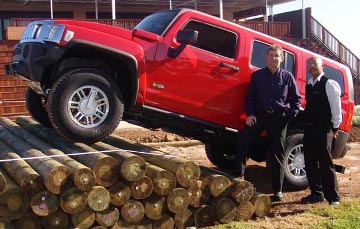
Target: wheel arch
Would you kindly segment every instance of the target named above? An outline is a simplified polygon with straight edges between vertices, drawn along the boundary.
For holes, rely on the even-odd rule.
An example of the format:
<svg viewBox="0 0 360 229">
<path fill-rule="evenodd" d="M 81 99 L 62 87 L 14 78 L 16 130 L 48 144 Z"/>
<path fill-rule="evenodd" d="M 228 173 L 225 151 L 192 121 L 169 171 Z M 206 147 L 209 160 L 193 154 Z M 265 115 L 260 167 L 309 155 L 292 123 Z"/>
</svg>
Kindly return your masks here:
<svg viewBox="0 0 360 229">
<path fill-rule="evenodd" d="M 101 69 L 115 80 L 123 95 L 125 103 L 125 111 L 135 104 L 137 94 L 139 90 L 139 83 L 138 62 L 134 56 L 128 53 L 123 52 L 120 50 L 115 50 L 108 47 L 97 45 L 93 45 L 81 43 L 72 43 L 67 49 L 64 55 L 52 69 L 51 73 L 47 71 L 48 78 L 43 78 L 42 85 L 50 85 L 48 88 L 57 80 L 60 72 L 67 71 L 73 68 L 86 67 Z"/>
</svg>

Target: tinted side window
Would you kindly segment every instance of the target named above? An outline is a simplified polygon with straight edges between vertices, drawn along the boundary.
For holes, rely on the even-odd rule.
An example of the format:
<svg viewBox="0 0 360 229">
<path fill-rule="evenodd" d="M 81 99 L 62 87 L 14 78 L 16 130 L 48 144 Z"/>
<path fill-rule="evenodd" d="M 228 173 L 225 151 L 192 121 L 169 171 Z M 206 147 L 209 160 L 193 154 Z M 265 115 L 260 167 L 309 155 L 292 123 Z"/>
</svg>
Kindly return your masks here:
<svg viewBox="0 0 360 229">
<path fill-rule="evenodd" d="M 266 66 L 266 56 L 268 48 L 271 45 L 256 41 L 253 43 L 253 47 L 251 57 L 251 63 L 252 65 L 257 67 L 262 68 Z M 293 54 L 289 52 L 285 51 L 284 52 L 284 60 L 282 64 L 281 63 L 281 67 L 287 70 L 293 74 L 296 79 L 295 72 L 295 58 Z"/>
<path fill-rule="evenodd" d="M 331 79 L 335 80 L 339 85 L 341 89 L 341 93 L 343 96 L 344 92 L 344 77 L 341 71 L 340 71 L 329 66 L 324 65 L 324 69 L 323 70 L 326 76 L 330 78 Z M 308 81 L 311 77 L 311 76 L 307 71 L 307 79 Z"/>
<path fill-rule="evenodd" d="M 224 30 L 207 24 L 196 21 L 191 21 L 186 25 L 184 29 L 195 30 L 199 32 L 197 42 L 193 46 L 197 47 L 204 50 L 218 54 L 230 58 L 234 58 L 237 39 L 237 35 L 235 33 Z"/>
</svg>

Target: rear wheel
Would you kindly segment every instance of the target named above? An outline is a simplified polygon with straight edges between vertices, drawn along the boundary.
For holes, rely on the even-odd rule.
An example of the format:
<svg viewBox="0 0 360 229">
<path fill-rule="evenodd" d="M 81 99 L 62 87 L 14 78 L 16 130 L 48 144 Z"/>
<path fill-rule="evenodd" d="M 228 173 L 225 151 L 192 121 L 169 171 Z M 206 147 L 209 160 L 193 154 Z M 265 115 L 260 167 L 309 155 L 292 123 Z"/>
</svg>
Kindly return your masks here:
<svg viewBox="0 0 360 229">
<path fill-rule="evenodd" d="M 37 121 L 45 126 L 50 127 L 51 127 L 51 125 L 46 108 L 46 103 L 47 101 L 45 97 L 38 94 L 29 87 L 28 87 L 26 95 L 26 103 L 27 109 L 32 117 Z"/>
<path fill-rule="evenodd" d="M 235 165 L 235 161 L 234 150 L 233 144 L 229 143 L 229 144 L 224 143 L 220 143 L 215 141 L 214 142 L 208 143 L 205 146 L 205 150 L 207 157 L 210 161 L 213 164 L 219 167 L 229 169 L 229 170 L 233 169 Z"/>
<path fill-rule="evenodd" d="M 49 118 L 54 128 L 62 135 L 74 141 L 84 142 L 89 144 L 102 140 L 114 131 L 122 118 L 124 107 L 124 103 L 122 95 L 115 81 L 100 70 L 88 68 L 81 68 L 63 74 L 55 83 L 49 95 L 48 108 Z"/>
</svg>

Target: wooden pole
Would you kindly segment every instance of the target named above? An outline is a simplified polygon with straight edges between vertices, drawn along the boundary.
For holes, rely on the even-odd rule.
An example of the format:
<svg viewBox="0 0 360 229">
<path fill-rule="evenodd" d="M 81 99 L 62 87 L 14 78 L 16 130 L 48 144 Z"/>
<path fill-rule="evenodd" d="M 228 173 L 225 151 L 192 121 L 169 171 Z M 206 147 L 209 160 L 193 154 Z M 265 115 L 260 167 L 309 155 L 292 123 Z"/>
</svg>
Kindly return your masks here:
<svg viewBox="0 0 360 229">
<path fill-rule="evenodd" d="M 178 229 L 183 229 L 190 228 L 195 225 L 194 224 L 193 214 L 191 210 L 187 208 L 180 212 L 176 214 L 175 213 L 174 221 L 175 227 Z"/>
<path fill-rule="evenodd" d="M 38 123 L 32 119 L 27 117 L 18 117 L 16 120 L 17 124 L 21 126 L 29 131 L 36 136 L 45 140 L 56 146 L 66 154 L 68 154 L 74 159 L 78 161 L 92 169 L 95 174 L 97 184 L 105 187 L 109 187 L 117 181 L 119 177 L 118 175 L 118 163 L 116 159 L 105 154 L 96 152 L 96 150 L 84 144 L 80 143 L 72 143 L 66 140 L 51 129 L 44 126 Z M 93 154 L 79 155 L 71 155 L 72 154 L 80 154 L 88 152 L 94 152 Z"/>
<path fill-rule="evenodd" d="M 69 168 L 72 174 L 73 181 L 76 187 L 81 190 L 86 191 L 91 189 L 95 185 L 96 181 L 94 172 L 89 168 L 77 161 L 72 159 L 61 151 L 55 148 L 51 145 L 44 141 L 36 137 L 28 131 L 13 122 L 9 119 L 5 118 L 0 118 L 0 124 L 12 133 L 19 137 L 28 143 L 28 144 L 32 145 L 47 155 L 56 156 L 52 158 L 61 163 Z"/>
<path fill-rule="evenodd" d="M 230 188 L 232 183 L 230 180 L 230 179 L 225 176 L 218 174 L 211 174 L 207 172 L 203 171 L 201 171 L 201 175 L 200 180 L 204 182 L 209 188 L 211 196 L 218 197 L 221 195 L 224 197 L 228 195 L 230 192 Z"/>
<path fill-rule="evenodd" d="M 14 161 L 2 162 L 1 164 L 7 172 L 17 184 L 19 184 L 22 189 L 25 193 L 34 194 L 41 190 L 43 187 L 43 180 L 40 176 L 28 163 L 21 159 L 21 157 L 13 151 L 10 147 L 0 140 L 0 159 L 5 160 L 10 160 L 14 159 Z M 4 185 L 4 181 L 0 175 L 0 191 L 1 189 L 3 183 Z"/>
<path fill-rule="evenodd" d="M 269 196 L 264 194 L 259 193 L 255 193 L 250 201 L 254 206 L 254 211 L 256 216 L 261 217 L 268 215 L 269 211 L 270 213 L 271 205 L 271 200 Z"/>
<path fill-rule="evenodd" d="M 98 211 L 102 211 L 108 208 L 110 203 L 110 194 L 108 190 L 102 186 L 94 186 L 90 192 L 88 193 L 87 200 L 88 206 L 93 210 L 97 212 Z"/>
<path fill-rule="evenodd" d="M 116 147 L 107 144 L 102 142 L 98 142 L 93 145 L 94 148 L 101 151 L 116 150 L 118 151 L 109 153 L 109 155 L 110 155 L 118 160 L 120 169 L 120 175 L 125 179 L 129 181 L 136 181 L 138 180 L 145 175 L 146 169 L 147 169 L 146 164 L 144 159 L 138 156 L 128 152 L 122 150 Z"/>
<path fill-rule="evenodd" d="M 7 183 L 5 178 L 3 174 L 5 172 L 1 170 L 0 171 L 0 195 L 5 191 L 7 187 Z M 0 155 L 3 155 L 2 151 L 1 153 L 0 151 Z M 1 150 L 1 145 L 0 148 Z"/>
<path fill-rule="evenodd" d="M 248 220 L 252 217 L 255 211 L 255 209 L 253 205 L 250 201 L 245 201 L 244 203 L 240 204 L 239 205 L 237 209 L 237 215 L 236 219 L 247 221 Z"/>
<path fill-rule="evenodd" d="M 235 178 L 237 179 L 233 179 L 233 183 L 231 189 L 231 195 L 230 193 L 231 198 L 241 204 L 251 199 L 254 194 L 255 188 L 254 190 L 253 184 L 245 180 L 239 179 Z"/>
<path fill-rule="evenodd" d="M 20 219 L 16 220 L 14 224 L 16 229 L 38 229 L 42 228 L 41 219 L 41 218 L 32 211 L 29 209 Z M 3 229 L 7 229 L 6 227 Z"/>
<path fill-rule="evenodd" d="M 165 197 L 157 195 L 158 194 L 153 194 L 148 198 L 143 201 L 144 202 L 145 214 L 149 219 L 153 220 L 157 220 L 161 219 L 161 218 L 166 211 L 166 201 Z"/>
<path fill-rule="evenodd" d="M 53 194 L 46 190 L 43 190 L 32 196 L 30 204 L 31 208 L 36 215 L 41 216 L 47 216 L 55 212 L 59 209 L 59 200 L 57 196 Z"/>
<path fill-rule="evenodd" d="M 144 219 L 137 223 L 129 223 L 123 220 L 119 220 L 112 228 L 113 229 L 129 229 L 127 228 L 136 229 L 153 229 L 153 224 L 151 220 L 147 218 L 142 218 Z"/>
<path fill-rule="evenodd" d="M 200 180 L 198 181 L 193 183 L 187 190 L 189 194 L 190 201 L 190 205 L 195 208 L 199 208 L 202 205 L 206 203 L 210 196 L 210 191 L 207 185 L 201 181 Z"/>
<path fill-rule="evenodd" d="M 152 181 L 149 177 L 145 176 L 141 178 L 139 179 L 141 180 L 134 181 L 132 182 L 124 181 L 125 185 L 126 183 L 129 185 L 130 191 L 130 195 L 135 199 L 140 200 L 148 198 L 153 192 L 153 185 Z"/>
<path fill-rule="evenodd" d="M 134 150 L 133 153 L 138 155 L 142 157 L 149 163 L 155 165 L 171 172 L 175 175 L 179 184 L 183 187 L 188 187 L 195 181 L 199 179 L 200 175 L 200 168 L 195 162 L 172 156 L 173 155 L 167 155 L 150 147 L 142 146 L 122 138 L 113 136 L 111 136 L 103 141 L 109 144 L 120 148 L 125 147 L 130 150 Z"/>
<path fill-rule="evenodd" d="M 199 227 L 204 227 L 213 226 L 215 223 L 216 218 L 215 209 L 213 206 L 207 205 L 202 205 L 202 206 L 194 211 L 194 221 L 196 226 Z"/>
<path fill-rule="evenodd" d="M 107 228 L 112 227 L 119 219 L 119 211 L 116 207 L 110 206 L 109 208 L 105 210 L 100 212 L 96 212 L 96 216 L 95 219 L 98 224 Z"/>
<path fill-rule="evenodd" d="M 63 212 L 60 210 L 59 210 L 54 213 L 50 215 L 43 217 L 41 217 L 42 221 L 42 224 L 44 228 L 59 229 L 64 229 L 68 228 L 69 220 L 68 215 Z"/>
<path fill-rule="evenodd" d="M 154 192 L 159 195 L 162 196 L 167 196 L 175 187 L 176 189 L 176 178 L 172 173 L 157 166 L 149 164 L 147 164 L 147 168 L 146 175 L 152 179 L 154 187 Z"/>
<path fill-rule="evenodd" d="M 121 208 L 121 215 L 124 220 L 128 223 L 138 223 L 142 221 L 145 215 L 145 211 L 144 206 L 141 202 L 134 200 L 131 199 L 125 203 Z"/>
<path fill-rule="evenodd" d="M 2 126 L 0 126 L 0 136 L 3 141 L 10 146 L 22 157 L 38 157 L 38 159 L 26 160 L 32 167 L 36 171 L 44 178 L 44 183 L 47 189 L 54 194 L 58 194 L 61 193 L 61 189 L 68 179 L 71 173 L 69 169 L 65 166 L 51 158 L 49 158 L 39 150 L 35 149 L 24 141 L 7 130 Z"/>
<path fill-rule="evenodd" d="M 161 229 L 174 228 L 174 221 L 172 217 L 168 215 L 163 215 L 161 219 L 153 221 L 153 229 Z"/>
<path fill-rule="evenodd" d="M 109 191 L 110 195 L 110 201 L 112 205 L 119 207 L 126 203 L 130 198 L 130 189 L 128 186 L 121 182 L 118 182 L 116 183 L 110 187 Z"/>
<path fill-rule="evenodd" d="M 3 175 L 5 179 L 7 184 L 7 188 L 6 189 L 0 196 L 0 216 L 10 220 L 17 219 L 21 218 L 25 213 L 29 207 L 29 200 L 28 195 L 21 190 L 19 186 L 15 184 L 7 174 L 3 173 Z"/>
<path fill-rule="evenodd" d="M 62 210 L 66 213 L 70 214 L 74 214 L 80 212 L 85 208 L 87 204 L 87 200 L 86 196 L 84 192 L 74 187 L 72 187 L 63 192 L 60 197 L 60 206 Z"/>
<path fill-rule="evenodd" d="M 190 202 L 188 191 L 182 188 L 175 188 L 167 197 L 167 205 L 169 210 L 174 213 L 178 213 L 189 207 Z"/>
<path fill-rule="evenodd" d="M 234 201 L 229 198 L 220 198 L 217 202 L 216 200 L 215 208 L 215 212 L 217 220 L 222 223 L 228 223 L 232 221 L 236 218 L 237 209 L 235 204 Z"/>
<path fill-rule="evenodd" d="M 9 220 L 4 218 L 0 218 L 0 228 L 5 229 L 15 229 L 14 225 L 13 225 L 12 221 Z"/>
<path fill-rule="evenodd" d="M 78 213 L 73 214 L 71 219 L 73 224 L 74 228 L 84 229 L 89 228 L 94 224 L 95 220 L 95 212 L 91 209 L 88 207 L 85 208 L 85 209 Z"/>
</svg>

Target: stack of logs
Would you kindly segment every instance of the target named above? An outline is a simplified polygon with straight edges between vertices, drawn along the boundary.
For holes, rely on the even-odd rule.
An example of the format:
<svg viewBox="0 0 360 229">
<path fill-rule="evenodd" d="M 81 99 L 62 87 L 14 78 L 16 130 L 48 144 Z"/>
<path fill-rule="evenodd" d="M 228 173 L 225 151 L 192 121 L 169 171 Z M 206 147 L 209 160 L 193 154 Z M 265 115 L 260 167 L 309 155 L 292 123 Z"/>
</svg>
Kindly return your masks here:
<svg viewBox="0 0 360 229">
<path fill-rule="evenodd" d="M 149 228 L 184 228 L 193 226 L 200 227 L 210 226 L 220 223 L 227 223 L 234 220 L 247 220 L 254 216 L 263 216 L 268 213 L 271 205 L 269 196 L 255 192 L 252 184 L 246 180 L 233 179 L 225 174 L 219 174 L 210 169 L 201 167 L 193 162 L 159 152 L 152 148 L 138 144 L 113 136 L 91 146 L 80 143 L 72 143 L 57 135 L 53 130 L 42 125 L 27 117 L 17 117 L 16 123 L 6 118 L 0 118 L 0 228 Z"/>
</svg>

